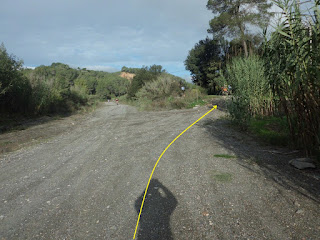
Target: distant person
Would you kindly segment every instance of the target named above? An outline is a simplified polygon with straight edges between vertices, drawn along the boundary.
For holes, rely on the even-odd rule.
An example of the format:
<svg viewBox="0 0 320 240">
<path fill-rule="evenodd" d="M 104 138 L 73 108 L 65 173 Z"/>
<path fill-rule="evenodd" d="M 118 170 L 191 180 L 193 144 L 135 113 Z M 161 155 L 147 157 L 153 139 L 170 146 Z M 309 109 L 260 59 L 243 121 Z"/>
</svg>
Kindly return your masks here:
<svg viewBox="0 0 320 240">
<path fill-rule="evenodd" d="M 183 97 L 185 97 L 185 87 L 183 85 L 181 88 Z"/>
<path fill-rule="evenodd" d="M 116 104 L 119 105 L 119 100 L 120 99 L 116 98 Z"/>
</svg>

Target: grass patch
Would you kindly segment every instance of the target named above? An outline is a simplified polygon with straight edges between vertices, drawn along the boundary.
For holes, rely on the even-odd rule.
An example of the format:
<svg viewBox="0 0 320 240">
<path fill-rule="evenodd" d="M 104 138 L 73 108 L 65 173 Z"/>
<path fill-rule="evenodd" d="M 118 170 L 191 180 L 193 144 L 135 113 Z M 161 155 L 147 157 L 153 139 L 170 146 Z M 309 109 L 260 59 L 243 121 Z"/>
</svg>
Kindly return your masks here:
<svg viewBox="0 0 320 240">
<path fill-rule="evenodd" d="M 263 140 L 268 143 L 273 145 L 282 146 L 287 146 L 289 142 L 289 131 L 286 119 L 285 118 L 275 117 L 269 117 L 265 118 L 254 118 L 250 120 L 249 127 L 249 131 L 256 135 Z"/>
<path fill-rule="evenodd" d="M 229 173 L 225 172 L 222 172 L 218 173 L 214 173 L 212 177 L 215 180 L 221 182 L 231 182 L 232 180 L 232 175 Z"/>
<path fill-rule="evenodd" d="M 188 102 L 187 108 L 192 108 L 196 106 L 197 105 L 202 106 L 206 104 L 208 102 L 201 100 L 203 99 L 198 99 L 200 100 L 195 100 L 189 103 Z"/>
<path fill-rule="evenodd" d="M 225 154 L 217 154 L 215 155 L 214 156 L 214 157 L 223 158 L 231 159 L 232 158 L 236 158 L 236 156 Z"/>
</svg>

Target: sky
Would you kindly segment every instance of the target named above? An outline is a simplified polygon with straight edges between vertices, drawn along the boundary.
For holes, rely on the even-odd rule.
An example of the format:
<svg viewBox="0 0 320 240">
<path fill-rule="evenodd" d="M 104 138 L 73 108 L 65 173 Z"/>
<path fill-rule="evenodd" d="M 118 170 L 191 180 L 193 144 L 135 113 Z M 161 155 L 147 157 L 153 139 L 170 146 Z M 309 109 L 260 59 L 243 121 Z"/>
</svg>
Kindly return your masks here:
<svg viewBox="0 0 320 240">
<path fill-rule="evenodd" d="M 3 42 L 8 52 L 13 54 L 24 61 L 24 65 L 28 67 L 35 67 L 41 65 L 50 65 L 54 62 L 60 62 L 65 63 L 72 67 L 78 67 L 111 72 L 120 70 L 122 66 L 135 67 L 149 66 L 155 64 L 160 64 L 169 72 L 190 80 L 190 73 L 185 70 L 184 62 L 189 52 L 198 41 L 209 36 L 207 32 L 209 25 L 209 20 L 213 18 L 213 14 L 206 7 L 207 0 L 89 0 L 1 0 L 0 17 L 0 43 Z"/>
</svg>

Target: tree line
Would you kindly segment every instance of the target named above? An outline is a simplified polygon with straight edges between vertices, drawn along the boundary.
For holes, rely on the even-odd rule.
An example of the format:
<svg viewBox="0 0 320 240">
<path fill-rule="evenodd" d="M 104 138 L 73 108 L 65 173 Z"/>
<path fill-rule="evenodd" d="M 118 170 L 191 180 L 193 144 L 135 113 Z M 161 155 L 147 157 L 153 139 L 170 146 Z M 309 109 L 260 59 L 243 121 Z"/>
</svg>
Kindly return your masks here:
<svg viewBox="0 0 320 240">
<path fill-rule="evenodd" d="M 270 116 L 280 117 L 285 116 L 287 120 L 287 126 L 291 139 L 291 144 L 298 148 L 303 149 L 306 155 L 320 153 L 320 31 L 320 0 L 310 1 L 306 4 L 296 0 L 273 0 L 271 4 L 268 0 L 209 0 L 206 8 L 216 15 L 210 22 L 208 31 L 212 36 L 198 42 L 190 51 L 185 63 L 186 69 L 191 72 L 193 83 L 205 87 L 209 93 L 218 93 L 221 87 L 230 86 L 233 94 L 228 109 L 233 121 L 245 129 L 253 118 L 264 118 Z M 270 11 L 272 3 L 279 7 L 281 17 L 276 25 L 270 25 L 270 19 L 276 15 Z M 275 29 L 270 33 L 271 28 Z"/>
<path fill-rule="evenodd" d="M 89 100 L 93 98 L 105 100 L 112 97 L 118 97 L 127 93 L 130 84 L 128 80 L 119 76 L 119 73 L 110 73 L 77 68 L 78 69 L 70 68 L 67 64 L 59 63 L 53 63 L 49 66 L 40 66 L 33 69 L 27 69 L 23 68 L 23 61 L 13 55 L 8 53 L 3 43 L 0 47 L 0 113 L 23 113 L 33 115 L 71 111 L 87 104 Z"/>
<path fill-rule="evenodd" d="M 23 68 L 23 61 L 13 55 L 8 53 L 3 43 L 0 47 L 0 114 L 15 114 L 40 115 L 67 112 L 71 112 L 95 100 L 105 100 L 124 96 L 131 101 L 148 98 L 154 100 L 150 95 L 145 93 L 147 89 L 153 89 L 157 99 L 164 100 L 171 96 L 180 96 L 182 92 L 181 86 L 188 88 L 188 84 L 181 78 L 170 74 L 165 71 L 161 65 L 142 66 L 141 68 L 132 68 L 123 66 L 121 71 L 135 74 L 134 78 L 130 81 L 120 76 L 120 72 L 111 73 L 89 70 L 85 68 L 72 68 L 66 64 L 60 63 L 53 63 L 49 66 L 40 65 L 34 69 Z M 185 103 L 179 104 L 171 100 L 167 105 L 175 105 L 182 107 Z"/>
</svg>

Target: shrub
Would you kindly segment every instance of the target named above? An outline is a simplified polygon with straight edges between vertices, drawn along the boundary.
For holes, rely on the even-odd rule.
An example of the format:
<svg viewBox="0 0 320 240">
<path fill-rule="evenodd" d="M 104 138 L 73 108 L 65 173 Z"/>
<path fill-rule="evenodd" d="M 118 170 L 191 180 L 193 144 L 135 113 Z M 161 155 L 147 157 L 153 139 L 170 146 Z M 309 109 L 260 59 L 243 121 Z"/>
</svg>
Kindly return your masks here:
<svg viewBox="0 0 320 240">
<path fill-rule="evenodd" d="M 136 95 L 139 98 L 147 98 L 151 100 L 163 99 L 171 96 L 178 95 L 181 91 L 179 82 L 172 80 L 170 77 L 166 76 L 161 76 L 156 80 L 151 82 L 147 82 L 139 91 Z"/>
</svg>

